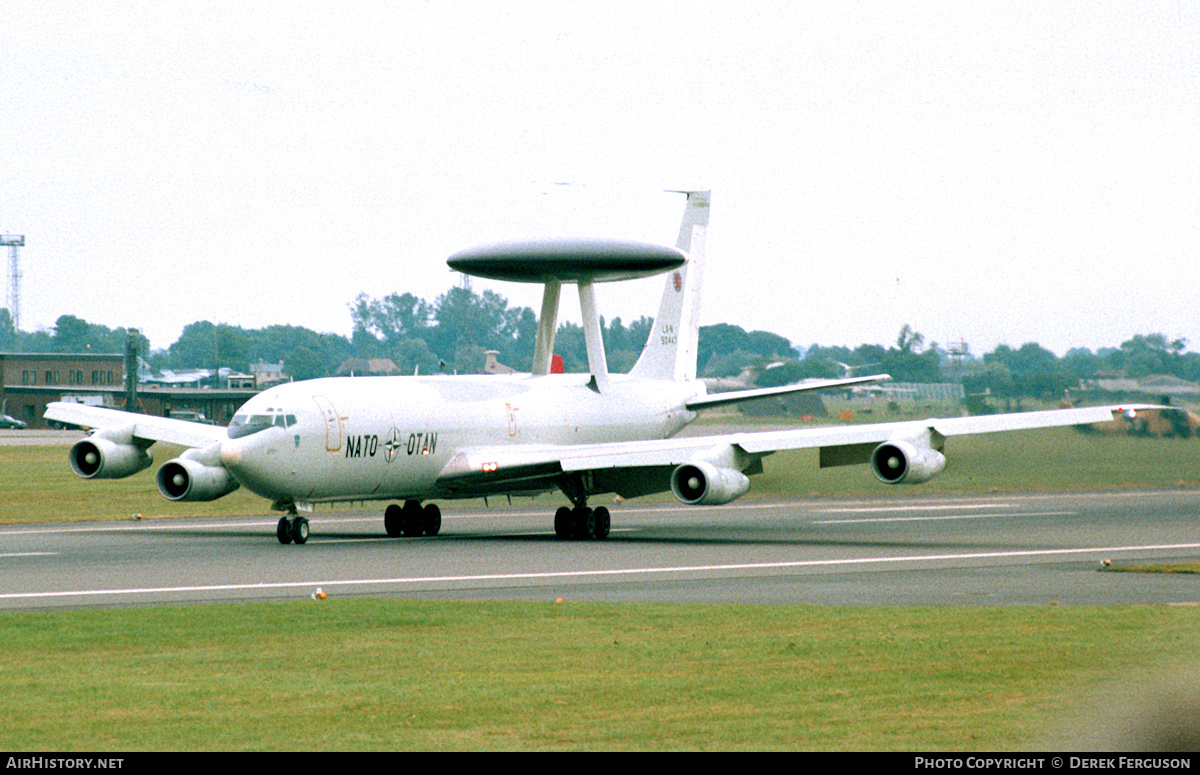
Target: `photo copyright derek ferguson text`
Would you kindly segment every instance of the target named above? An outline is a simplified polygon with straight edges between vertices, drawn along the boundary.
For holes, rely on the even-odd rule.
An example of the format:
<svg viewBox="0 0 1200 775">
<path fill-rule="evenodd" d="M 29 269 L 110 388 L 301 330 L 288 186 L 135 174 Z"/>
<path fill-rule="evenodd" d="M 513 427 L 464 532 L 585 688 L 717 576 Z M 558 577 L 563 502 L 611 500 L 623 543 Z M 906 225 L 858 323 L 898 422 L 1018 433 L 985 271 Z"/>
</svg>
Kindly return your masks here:
<svg viewBox="0 0 1200 775">
<path fill-rule="evenodd" d="M 914 769 L 1035 770 L 1041 769 L 1054 770 L 1066 769 L 1071 770 L 1190 770 L 1192 766 L 1192 757 L 1142 756 L 1090 757 L 1072 756 L 1022 757 L 982 757 L 916 756 L 914 760 Z"/>
</svg>

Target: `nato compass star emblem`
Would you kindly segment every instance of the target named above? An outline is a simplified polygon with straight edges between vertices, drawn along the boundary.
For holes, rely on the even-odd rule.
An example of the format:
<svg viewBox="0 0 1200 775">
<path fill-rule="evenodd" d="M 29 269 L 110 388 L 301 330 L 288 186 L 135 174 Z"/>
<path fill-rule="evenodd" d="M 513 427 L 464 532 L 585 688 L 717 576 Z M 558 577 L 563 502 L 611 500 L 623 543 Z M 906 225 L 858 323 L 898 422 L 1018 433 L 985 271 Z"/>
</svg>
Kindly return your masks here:
<svg viewBox="0 0 1200 775">
<path fill-rule="evenodd" d="M 401 440 L 401 435 L 399 429 L 394 426 L 384 444 L 386 462 L 391 463 L 403 447 Z"/>
</svg>

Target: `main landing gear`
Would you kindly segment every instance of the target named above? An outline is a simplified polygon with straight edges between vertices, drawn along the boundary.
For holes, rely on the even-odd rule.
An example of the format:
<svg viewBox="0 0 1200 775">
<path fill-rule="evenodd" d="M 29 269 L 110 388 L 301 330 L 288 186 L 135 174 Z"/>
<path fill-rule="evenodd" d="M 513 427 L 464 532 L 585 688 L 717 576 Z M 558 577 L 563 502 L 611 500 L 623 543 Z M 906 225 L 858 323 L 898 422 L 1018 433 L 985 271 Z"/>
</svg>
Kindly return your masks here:
<svg viewBox="0 0 1200 775">
<path fill-rule="evenodd" d="M 561 540 L 606 540 L 609 534 L 611 525 L 611 518 L 608 508 L 602 507 L 592 509 L 582 504 L 573 508 L 564 506 L 559 508 L 555 515 L 555 535 Z"/>
<path fill-rule="evenodd" d="M 388 505 L 384 513 L 384 522 L 387 535 L 391 537 L 417 537 L 423 535 L 432 537 L 438 534 L 441 524 L 441 511 L 435 504 L 426 504 L 423 508 L 418 501 L 409 500 L 404 503 L 403 507 L 395 504 Z"/>
</svg>

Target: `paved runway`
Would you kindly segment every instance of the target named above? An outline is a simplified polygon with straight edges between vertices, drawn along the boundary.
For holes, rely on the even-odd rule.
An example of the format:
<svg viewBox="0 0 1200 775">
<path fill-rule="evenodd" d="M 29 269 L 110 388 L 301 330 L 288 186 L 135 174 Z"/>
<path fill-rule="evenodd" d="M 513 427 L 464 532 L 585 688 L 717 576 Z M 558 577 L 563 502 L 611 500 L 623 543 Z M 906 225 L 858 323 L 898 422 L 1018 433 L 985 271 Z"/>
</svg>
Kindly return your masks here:
<svg viewBox="0 0 1200 775">
<path fill-rule="evenodd" d="M 318 586 L 331 596 L 391 596 L 417 598 L 704 602 L 732 603 L 885 605 L 1187 603 L 1200 602 L 1200 576 L 1097 572 L 1102 561 L 1200 558 L 1200 492 L 1172 492 L 954 498 L 909 497 L 866 501 L 743 502 L 708 508 L 629 503 L 613 507 L 613 534 L 606 543 L 556 541 L 549 523 L 556 500 L 544 497 L 509 509 L 455 513 L 455 503 L 443 503 L 443 533 L 436 538 L 387 539 L 377 510 L 355 514 L 311 515 L 313 535 L 306 546 L 281 546 L 274 537 L 275 517 L 16 526 L 0 526 L 0 610 L 218 601 L 308 599 Z"/>
</svg>

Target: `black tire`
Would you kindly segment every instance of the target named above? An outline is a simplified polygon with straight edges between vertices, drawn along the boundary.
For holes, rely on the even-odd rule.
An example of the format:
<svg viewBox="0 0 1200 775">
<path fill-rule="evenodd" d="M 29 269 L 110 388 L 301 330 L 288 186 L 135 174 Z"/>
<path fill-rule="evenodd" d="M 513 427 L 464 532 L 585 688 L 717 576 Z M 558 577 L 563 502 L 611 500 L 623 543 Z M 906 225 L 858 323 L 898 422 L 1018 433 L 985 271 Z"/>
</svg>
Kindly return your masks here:
<svg viewBox="0 0 1200 775">
<path fill-rule="evenodd" d="M 555 515 L 554 525 L 556 537 L 561 540 L 566 540 L 572 538 L 573 528 L 572 510 L 566 506 L 558 508 Z"/>
<path fill-rule="evenodd" d="M 417 537 L 422 535 L 422 510 L 420 504 L 415 501 L 406 501 L 402 511 L 400 522 L 402 534 L 406 537 Z"/>
<path fill-rule="evenodd" d="M 594 513 L 592 509 L 585 507 L 578 507 L 573 512 L 574 527 L 573 536 L 576 540 L 585 540 L 591 537 L 594 531 Z"/>
<path fill-rule="evenodd" d="M 277 527 L 277 537 L 280 543 L 286 545 L 292 543 L 292 538 L 288 518 L 284 517 L 279 520 Z"/>
<path fill-rule="evenodd" d="M 611 527 L 611 516 L 607 508 L 603 507 L 599 507 L 594 510 L 592 536 L 595 540 L 602 541 L 607 539 L 609 535 Z"/>
<path fill-rule="evenodd" d="M 428 504 L 422 509 L 421 522 L 422 533 L 427 536 L 432 537 L 437 535 L 440 530 L 442 520 L 440 508 L 433 504 Z"/>
<path fill-rule="evenodd" d="M 390 537 L 397 537 L 401 536 L 401 520 L 402 510 L 400 506 L 396 504 L 391 504 L 386 507 L 384 514 L 384 523 L 386 534 Z"/>
<path fill-rule="evenodd" d="M 292 540 L 296 545 L 301 545 L 307 542 L 309 535 L 309 523 L 307 519 L 302 517 L 295 517 L 292 522 L 290 532 Z"/>
</svg>

